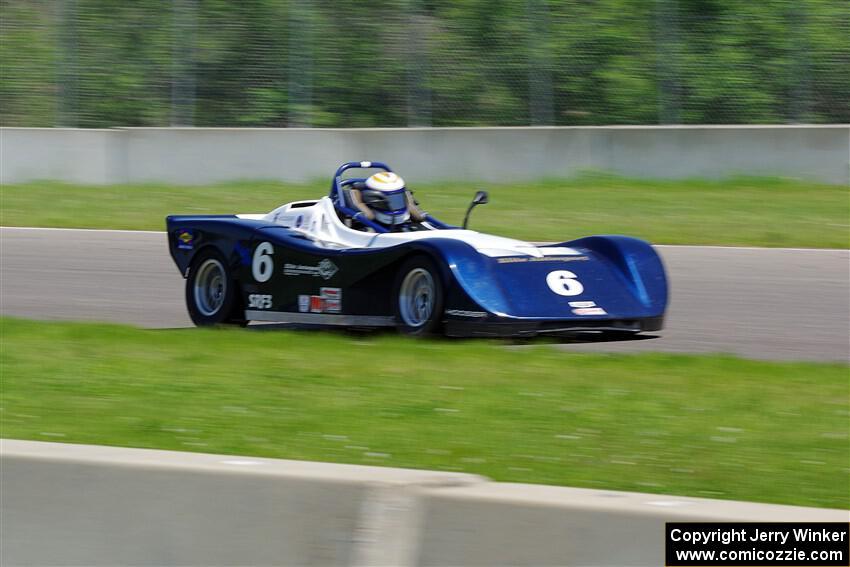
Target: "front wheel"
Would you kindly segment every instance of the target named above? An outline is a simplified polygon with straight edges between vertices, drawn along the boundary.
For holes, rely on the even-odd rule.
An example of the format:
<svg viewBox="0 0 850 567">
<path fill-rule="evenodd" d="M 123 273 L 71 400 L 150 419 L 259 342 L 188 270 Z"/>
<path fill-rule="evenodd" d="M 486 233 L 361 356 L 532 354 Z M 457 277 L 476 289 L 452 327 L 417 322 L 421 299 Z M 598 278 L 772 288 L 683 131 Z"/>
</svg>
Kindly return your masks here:
<svg viewBox="0 0 850 567">
<path fill-rule="evenodd" d="M 425 256 L 411 258 L 403 264 L 396 280 L 394 298 L 397 327 L 401 333 L 414 336 L 425 336 L 438 332 L 441 323 L 444 297 L 442 284 L 437 270 L 432 261 Z"/>
<path fill-rule="evenodd" d="M 236 285 L 222 255 L 213 249 L 209 249 L 199 253 L 198 257 L 193 262 L 186 281 L 186 301 L 189 315 L 196 326 L 206 326 L 222 324 L 245 324 L 239 313 Z"/>
</svg>

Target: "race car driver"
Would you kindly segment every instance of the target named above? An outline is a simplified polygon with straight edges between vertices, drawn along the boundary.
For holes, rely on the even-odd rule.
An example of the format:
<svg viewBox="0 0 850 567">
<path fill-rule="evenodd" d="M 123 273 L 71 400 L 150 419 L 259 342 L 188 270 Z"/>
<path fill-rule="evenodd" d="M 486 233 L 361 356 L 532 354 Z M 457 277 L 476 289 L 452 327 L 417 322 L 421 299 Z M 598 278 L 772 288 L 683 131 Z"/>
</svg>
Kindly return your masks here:
<svg viewBox="0 0 850 567">
<path fill-rule="evenodd" d="M 425 220 L 425 213 L 420 210 L 410 191 L 406 189 L 404 181 L 401 177 L 392 172 L 381 172 L 371 175 L 360 188 L 353 188 L 350 193 L 352 203 L 370 220 L 377 222 L 393 231 L 400 231 L 417 230 L 419 224 Z"/>
</svg>

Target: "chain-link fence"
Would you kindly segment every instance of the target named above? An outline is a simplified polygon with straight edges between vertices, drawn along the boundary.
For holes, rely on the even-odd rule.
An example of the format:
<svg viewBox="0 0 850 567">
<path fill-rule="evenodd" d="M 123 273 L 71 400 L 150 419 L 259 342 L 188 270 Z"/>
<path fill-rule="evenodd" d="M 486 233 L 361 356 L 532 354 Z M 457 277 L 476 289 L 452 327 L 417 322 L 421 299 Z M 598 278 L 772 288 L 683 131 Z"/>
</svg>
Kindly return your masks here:
<svg viewBox="0 0 850 567">
<path fill-rule="evenodd" d="M 237 2 L 222 0 L 2 0 L 0 39 L 0 117 L 4 126 L 302 126 L 325 127 L 709 123 L 850 122 L 850 4 L 845 0 L 459 0 L 244 0 Z"/>
</svg>

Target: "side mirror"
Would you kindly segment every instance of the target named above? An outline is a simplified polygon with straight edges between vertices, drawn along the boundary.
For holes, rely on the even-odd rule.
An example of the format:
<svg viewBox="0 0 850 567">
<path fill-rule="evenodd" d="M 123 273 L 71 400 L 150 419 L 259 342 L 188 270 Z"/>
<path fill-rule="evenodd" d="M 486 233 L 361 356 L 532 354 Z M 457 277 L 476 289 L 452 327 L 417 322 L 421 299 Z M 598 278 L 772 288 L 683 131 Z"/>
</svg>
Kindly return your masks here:
<svg viewBox="0 0 850 567">
<path fill-rule="evenodd" d="M 479 189 L 476 193 L 470 205 L 467 209 L 462 228 L 465 229 L 467 228 L 470 213 L 474 207 L 480 204 L 487 204 L 489 201 L 489 197 L 487 192 Z"/>
</svg>

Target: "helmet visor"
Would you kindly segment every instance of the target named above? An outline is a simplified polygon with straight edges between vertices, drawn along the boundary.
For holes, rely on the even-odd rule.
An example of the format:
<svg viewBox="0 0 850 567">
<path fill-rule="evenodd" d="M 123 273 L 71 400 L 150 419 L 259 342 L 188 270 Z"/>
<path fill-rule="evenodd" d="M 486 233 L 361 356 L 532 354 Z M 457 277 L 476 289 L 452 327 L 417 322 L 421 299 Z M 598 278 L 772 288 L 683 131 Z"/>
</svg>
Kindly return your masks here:
<svg viewBox="0 0 850 567">
<path fill-rule="evenodd" d="M 363 191 L 363 200 L 366 205 L 376 210 L 393 214 L 402 212 L 407 209 L 406 191 L 403 189 L 389 192 L 368 189 Z"/>
</svg>

